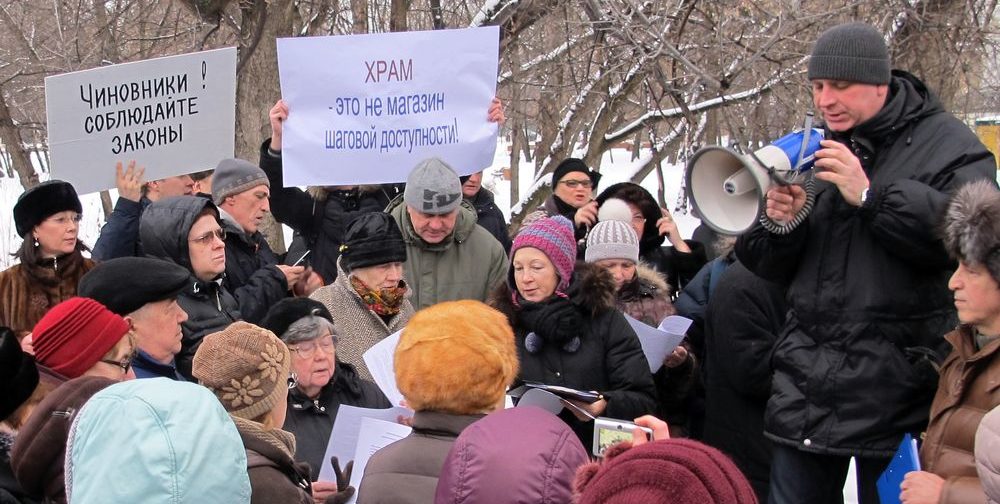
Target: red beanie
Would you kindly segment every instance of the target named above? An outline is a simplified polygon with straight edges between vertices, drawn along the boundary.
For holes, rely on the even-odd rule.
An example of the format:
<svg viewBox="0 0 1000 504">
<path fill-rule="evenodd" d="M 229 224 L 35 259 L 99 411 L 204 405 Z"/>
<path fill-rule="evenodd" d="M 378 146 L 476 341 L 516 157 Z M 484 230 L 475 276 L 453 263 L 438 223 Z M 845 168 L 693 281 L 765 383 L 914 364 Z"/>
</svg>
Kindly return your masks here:
<svg viewBox="0 0 1000 504">
<path fill-rule="evenodd" d="M 70 379 L 80 376 L 94 365 L 119 342 L 129 329 L 128 323 L 119 315 L 115 314 L 93 299 L 80 297 L 73 297 L 51 308 L 34 327 L 32 334 L 36 360 L 41 364 Z"/>
<path fill-rule="evenodd" d="M 574 485 L 578 504 L 602 503 L 655 504 L 667 502 L 681 504 L 757 504 L 757 499 L 749 483 L 732 461 L 716 449 L 695 441 L 683 439 L 671 439 L 648 443 L 632 448 L 623 443 L 609 448 L 603 464 L 590 463 L 579 468 Z"/>
</svg>

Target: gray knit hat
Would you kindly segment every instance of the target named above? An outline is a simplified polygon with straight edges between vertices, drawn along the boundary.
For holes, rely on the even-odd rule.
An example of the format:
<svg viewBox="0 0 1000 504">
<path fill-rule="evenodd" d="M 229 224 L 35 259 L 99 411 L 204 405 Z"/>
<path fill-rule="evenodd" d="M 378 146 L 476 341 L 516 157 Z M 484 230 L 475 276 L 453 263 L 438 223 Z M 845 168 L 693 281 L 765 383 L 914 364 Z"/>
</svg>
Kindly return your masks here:
<svg viewBox="0 0 1000 504">
<path fill-rule="evenodd" d="M 434 215 L 447 214 L 459 207 L 462 201 L 462 188 L 458 175 L 452 168 L 439 158 L 430 158 L 419 162 L 409 175 L 404 193 L 404 200 L 407 205 L 420 212 Z"/>
<path fill-rule="evenodd" d="M 966 184 L 955 193 L 944 216 L 944 246 L 952 257 L 972 266 L 985 266 L 995 281 L 1000 282 L 1000 192 L 993 182 L 984 180 Z"/>
<path fill-rule="evenodd" d="M 270 186 L 266 173 L 259 167 L 247 161 L 239 159 L 224 159 L 216 167 L 213 178 L 212 191 L 213 202 L 217 205 L 221 205 L 223 200 L 228 196 L 238 194 L 261 185 Z"/>
<path fill-rule="evenodd" d="M 593 227 L 588 234 L 585 255 L 586 262 L 594 262 L 605 259 L 624 259 L 638 262 L 639 256 L 639 245 L 637 236 L 630 224 L 617 220 L 608 220 L 600 222 Z"/>
<path fill-rule="evenodd" d="M 812 51 L 808 66 L 808 80 L 825 79 L 880 85 L 889 83 L 891 76 L 890 59 L 883 36 L 872 26 L 864 23 L 854 22 L 834 26 L 821 34 Z"/>
<path fill-rule="evenodd" d="M 199 382 L 213 392 L 231 415 L 248 420 L 253 420 L 270 411 L 279 402 L 283 389 L 287 389 L 290 366 L 290 355 L 286 345 L 270 331 L 246 322 L 238 321 L 223 330 L 206 336 L 196 351 L 193 361 L 192 373 Z"/>
</svg>

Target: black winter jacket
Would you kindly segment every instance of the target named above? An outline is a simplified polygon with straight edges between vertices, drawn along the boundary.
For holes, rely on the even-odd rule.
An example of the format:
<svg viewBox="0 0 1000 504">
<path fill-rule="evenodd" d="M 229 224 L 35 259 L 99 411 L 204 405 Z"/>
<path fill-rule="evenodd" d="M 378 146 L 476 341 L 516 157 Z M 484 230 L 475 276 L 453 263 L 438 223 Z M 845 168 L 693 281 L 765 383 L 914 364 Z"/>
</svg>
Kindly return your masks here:
<svg viewBox="0 0 1000 504">
<path fill-rule="evenodd" d="M 223 229 L 227 232 L 225 252 L 226 256 L 226 270 L 223 284 L 236 300 L 244 321 L 256 324 L 262 320 L 271 306 L 289 295 L 289 288 L 285 276 L 277 267 L 278 259 L 259 230 L 249 235 L 225 217 L 221 219 Z"/>
<path fill-rule="evenodd" d="M 241 317 L 235 298 L 221 285 L 221 278 L 206 282 L 196 279 L 192 273 L 188 286 L 178 295 L 177 302 L 189 317 L 182 325 L 182 350 L 176 357 L 177 370 L 187 379 L 193 381 L 191 370 L 194 353 L 205 336 L 224 328 Z M 206 208 L 216 208 L 208 199 L 192 196 L 180 196 L 162 200 L 150 205 L 143 214 L 140 224 L 140 232 L 144 253 L 149 257 L 167 260 L 191 270 L 188 242 L 188 234 L 199 213 Z"/>
<path fill-rule="evenodd" d="M 758 224 L 738 239 L 736 250 L 740 261 L 759 276 L 787 285 L 788 317 L 773 353 L 774 380 L 766 417 L 766 431 L 772 440 L 812 452 L 837 455 L 892 456 L 903 432 L 919 432 L 925 427 L 938 376 L 925 357 L 930 349 L 946 356 L 948 346 L 941 337 L 957 323 L 947 282 L 954 268 L 936 231 L 952 192 L 970 181 L 996 178 L 995 159 L 965 124 L 946 112 L 925 85 L 909 73 L 894 70 L 886 103 L 876 116 L 846 133 L 828 135 L 848 146 L 859 159 L 870 181 L 870 195 L 860 208 L 849 205 L 832 183 L 817 181 L 815 207 L 804 223 L 787 236 L 771 235 Z"/>
<path fill-rule="evenodd" d="M 396 195 L 395 186 L 391 190 L 381 186 L 361 186 L 348 190 L 327 190 L 325 199 L 316 199 L 298 187 L 284 187 L 281 156 L 269 152 L 270 138 L 261 145 L 260 166 L 267 174 L 271 188 L 270 204 L 272 213 L 276 219 L 302 235 L 311 246 L 309 261 L 313 268 L 324 280 L 324 284 L 329 285 L 336 279 L 339 248 L 343 243 L 344 233 L 349 223 L 361 214 L 383 211 Z"/>
<path fill-rule="evenodd" d="M 118 198 L 114 210 L 100 230 L 100 234 L 92 250 L 92 258 L 96 261 L 104 261 L 121 257 L 142 257 L 142 251 L 139 238 L 139 224 L 142 214 L 151 201 L 143 195 L 138 203 L 122 197 Z"/>
<path fill-rule="evenodd" d="M 570 353 L 555 345 L 546 345 L 535 355 L 525 349 L 525 337 L 531 331 L 521 319 L 518 308 L 514 306 L 509 287 L 503 283 L 495 292 L 490 303 L 507 316 L 514 331 L 520 362 L 519 380 L 532 381 L 584 390 L 600 391 L 608 402 L 603 416 L 630 421 L 645 414 L 652 414 L 656 409 L 656 394 L 651 373 L 637 336 L 620 311 L 616 309 L 614 280 L 607 270 L 592 264 L 577 262 L 567 295 L 589 322 L 580 338 L 581 344 L 577 351 Z M 592 445 L 593 422 L 584 424 L 564 410 L 563 417 L 578 435 L 585 446 Z"/>
<path fill-rule="evenodd" d="M 475 208 L 477 213 L 477 223 L 488 231 L 503 245 L 505 252 L 509 254 L 512 243 L 503 214 L 496 205 L 494 201 L 494 195 L 488 190 L 481 188 L 474 198 L 469 200 Z"/>
<path fill-rule="evenodd" d="M 295 455 L 295 460 L 309 463 L 313 480 L 318 478 L 322 465 L 331 463 L 324 459 L 332 428 L 341 404 L 365 408 L 380 409 L 393 407 L 381 391 L 374 383 L 361 379 L 352 365 L 337 361 L 335 373 L 332 381 L 322 388 L 316 400 L 308 399 L 297 387 L 289 391 L 287 412 L 283 429 L 294 434 L 297 440 Z"/>
<path fill-rule="evenodd" d="M 706 397 L 706 411 L 704 423 L 704 442 L 728 454 L 747 477 L 761 502 L 767 502 L 771 454 L 771 444 L 764 435 L 764 410 L 770 394 L 771 378 L 769 355 L 784 323 L 785 309 L 784 291 L 781 287 L 756 276 L 737 261 L 727 268 L 719 281 L 706 310 L 705 330 L 706 358 L 704 365 Z"/>
</svg>

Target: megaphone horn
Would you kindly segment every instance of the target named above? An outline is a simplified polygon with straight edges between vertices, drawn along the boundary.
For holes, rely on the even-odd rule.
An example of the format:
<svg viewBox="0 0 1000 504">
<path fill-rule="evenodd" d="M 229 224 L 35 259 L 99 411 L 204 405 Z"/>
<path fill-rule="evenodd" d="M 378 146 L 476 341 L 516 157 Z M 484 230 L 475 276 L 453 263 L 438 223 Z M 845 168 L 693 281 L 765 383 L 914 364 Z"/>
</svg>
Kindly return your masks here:
<svg viewBox="0 0 1000 504">
<path fill-rule="evenodd" d="M 738 235 L 750 228 L 757 220 L 764 206 L 764 196 L 773 185 L 801 184 L 805 182 L 814 164 L 814 154 L 819 149 L 823 134 L 823 130 L 811 128 L 811 121 L 807 119 L 805 129 L 790 133 L 749 154 L 742 154 L 724 146 L 708 146 L 696 152 L 686 167 L 686 185 L 690 197 L 703 222 L 718 232 L 731 235 Z"/>
</svg>

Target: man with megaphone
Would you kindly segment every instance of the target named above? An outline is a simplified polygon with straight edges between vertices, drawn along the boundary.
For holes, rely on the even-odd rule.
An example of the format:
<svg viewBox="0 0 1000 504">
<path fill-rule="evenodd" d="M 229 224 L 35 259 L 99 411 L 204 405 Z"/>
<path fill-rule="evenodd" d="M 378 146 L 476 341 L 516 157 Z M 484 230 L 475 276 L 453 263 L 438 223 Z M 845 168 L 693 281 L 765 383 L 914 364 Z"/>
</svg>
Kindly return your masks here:
<svg viewBox="0 0 1000 504">
<path fill-rule="evenodd" d="M 735 248 L 740 261 L 759 276 L 787 285 L 788 316 L 772 355 L 773 383 L 765 417 L 765 433 L 774 443 L 769 502 L 774 503 L 840 503 L 850 457 L 856 456 L 860 502 L 878 502 L 875 483 L 906 432 L 919 433 L 926 428 L 929 408 L 937 384 L 936 361 L 948 354 L 943 337 L 957 322 L 947 285 L 953 266 L 936 231 L 952 191 L 972 180 L 996 180 L 995 159 L 966 125 L 945 111 L 935 95 L 915 76 L 900 70 L 891 71 L 888 51 L 881 33 L 867 24 L 851 23 L 828 28 L 815 43 L 808 66 L 814 105 L 825 123 L 824 138 L 815 150 L 812 211 L 806 217 L 798 218 L 808 199 L 803 187 L 776 182 L 763 185 L 766 202 L 761 221 L 741 236 Z"/>
</svg>

